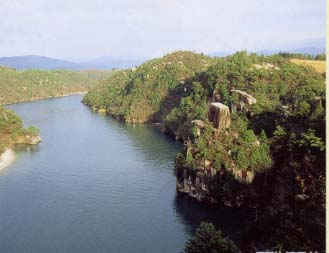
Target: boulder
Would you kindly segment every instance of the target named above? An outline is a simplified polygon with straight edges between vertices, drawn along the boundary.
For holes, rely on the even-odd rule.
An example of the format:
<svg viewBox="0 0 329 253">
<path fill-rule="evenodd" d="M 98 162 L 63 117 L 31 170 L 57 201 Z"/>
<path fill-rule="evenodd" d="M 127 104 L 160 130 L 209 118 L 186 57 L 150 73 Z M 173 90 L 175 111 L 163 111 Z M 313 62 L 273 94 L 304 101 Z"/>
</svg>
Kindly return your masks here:
<svg viewBox="0 0 329 253">
<path fill-rule="evenodd" d="M 305 201 L 309 199 L 310 198 L 309 195 L 303 194 L 299 194 L 295 196 L 295 199 L 299 201 Z"/>
<path fill-rule="evenodd" d="M 256 98 L 255 98 L 247 93 L 243 91 L 239 90 L 231 90 L 231 92 L 235 92 L 235 93 L 239 94 L 241 101 L 242 102 L 246 104 L 251 105 L 256 104 L 257 102 Z"/>
<path fill-rule="evenodd" d="M 215 128 L 220 129 L 224 129 L 229 128 L 230 124 L 230 114 L 229 107 L 221 103 L 217 102 L 216 103 L 212 103 L 210 104 L 209 113 L 209 122 L 210 120 L 213 124 Z"/>
</svg>

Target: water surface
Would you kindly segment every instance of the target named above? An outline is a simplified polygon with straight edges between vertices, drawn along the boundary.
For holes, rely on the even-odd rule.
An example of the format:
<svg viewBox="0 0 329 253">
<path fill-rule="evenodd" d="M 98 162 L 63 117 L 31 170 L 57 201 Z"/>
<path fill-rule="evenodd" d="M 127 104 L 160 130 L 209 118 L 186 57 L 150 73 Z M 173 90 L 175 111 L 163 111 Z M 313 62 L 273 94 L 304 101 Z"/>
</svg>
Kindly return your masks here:
<svg viewBox="0 0 329 253">
<path fill-rule="evenodd" d="M 175 185 L 175 178 L 173 174 L 174 156 L 181 148 L 180 144 L 164 136 L 155 129 L 148 127 L 123 124 L 110 117 L 94 113 L 88 108 L 80 103 L 82 95 L 18 104 L 7 106 L 22 117 L 25 125 L 33 124 L 39 128 L 43 142 L 36 147 L 16 147 L 17 158 L 14 163 L 0 173 L 0 252 L 41 252 L 68 252 L 72 253 L 97 252 L 129 253 L 134 252 L 166 253 L 181 252 L 188 237 L 193 234 L 202 219 L 215 222 L 217 226 L 229 234 L 236 234 L 236 228 L 241 226 L 238 214 L 226 209 L 219 211 L 197 203 L 181 196 L 176 196 Z"/>
</svg>

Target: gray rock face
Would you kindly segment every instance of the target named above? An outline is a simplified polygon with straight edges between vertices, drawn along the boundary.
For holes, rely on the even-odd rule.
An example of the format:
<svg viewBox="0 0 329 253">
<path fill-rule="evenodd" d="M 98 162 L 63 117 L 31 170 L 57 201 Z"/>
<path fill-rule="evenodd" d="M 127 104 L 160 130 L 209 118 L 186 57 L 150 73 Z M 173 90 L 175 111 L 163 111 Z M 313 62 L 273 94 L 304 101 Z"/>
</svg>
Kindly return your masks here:
<svg viewBox="0 0 329 253">
<path fill-rule="evenodd" d="M 184 168 L 180 168 L 180 174 L 181 175 L 177 176 L 176 187 L 177 191 L 184 194 L 198 201 L 213 204 L 220 203 L 226 206 L 233 207 L 237 207 L 241 206 L 244 202 L 244 196 L 241 194 L 232 196 L 229 194 L 227 195 L 223 194 L 219 200 L 211 191 L 211 187 L 221 182 L 221 178 L 224 172 L 222 171 L 218 172 L 216 171 L 212 171 L 212 168 L 208 169 L 201 169 L 192 173 L 191 174 L 191 169 Z"/>
<path fill-rule="evenodd" d="M 212 123 L 213 122 L 214 127 L 218 129 L 225 129 L 229 128 L 230 124 L 230 112 L 229 107 L 221 103 L 217 102 L 210 104 L 209 113 L 209 119 Z"/>
<path fill-rule="evenodd" d="M 187 173 L 187 169 L 183 171 L 183 175 L 181 178 L 177 178 L 176 184 L 176 188 L 178 192 L 184 193 L 193 198 L 201 202 L 202 201 L 208 201 L 209 195 L 209 191 L 205 182 L 205 177 L 202 172 L 198 172 L 196 176 L 192 176 L 191 174 Z"/>
</svg>

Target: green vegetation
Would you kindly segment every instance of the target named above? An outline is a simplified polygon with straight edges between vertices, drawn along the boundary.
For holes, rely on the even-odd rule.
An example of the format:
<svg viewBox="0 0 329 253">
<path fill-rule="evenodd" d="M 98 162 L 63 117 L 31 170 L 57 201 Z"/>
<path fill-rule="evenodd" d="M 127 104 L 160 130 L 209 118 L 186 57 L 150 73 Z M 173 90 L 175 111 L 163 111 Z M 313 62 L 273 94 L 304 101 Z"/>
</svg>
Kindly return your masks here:
<svg viewBox="0 0 329 253">
<path fill-rule="evenodd" d="M 37 128 L 33 126 L 31 126 L 26 129 L 23 128 L 23 125 L 21 120 L 18 115 L 17 115 L 11 111 L 0 107 L 0 154 L 7 148 L 9 147 L 16 142 L 17 138 L 28 135 L 30 136 L 34 136 L 38 135 L 38 131 L 39 132 Z"/>
<path fill-rule="evenodd" d="M 143 64 L 136 69 L 126 70 L 118 72 L 108 79 L 100 83 L 95 87 L 84 97 L 83 102 L 97 109 L 105 109 L 111 114 L 128 122 L 156 122 L 161 121 L 168 111 L 179 103 L 181 97 L 184 90 L 181 90 L 183 82 L 210 66 L 214 61 L 212 58 L 190 52 L 176 52 L 159 59 L 154 59 Z"/>
<path fill-rule="evenodd" d="M 5 67 L 0 67 L 0 87 L 1 91 L 0 98 L 0 105 L 24 101 L 29 101 L 41 98 L 59 96 L 70 93 L 87 91 L 96 81 L 110 75 L 110 72 L 92 71 L 84 71 L 78 72 L 63 70 L 56 70 L 50 71 L 36 70 L 18 71 L 14 69 Z"/>
<path fill-rule="evenodd" d="M 325 239 L 325 127 L 325 81 L 324 76 L 315 71 L 312 67 L 294 64 L 282 55 L 262 56 L 240 52 L 228 57 L 215 59 L 189 52 L 176 52 L 162 58 L 150 61 L 135 69 L 118 72 L 108 79 L 99 83 L 84 97 L 83 102 L 96 109 L 105 109 L 109 113 L 130 122 L 161 122 L 166 133 L 184 141 L 186 149 L 176 157 L 176 175 L 179 181 L 190 177 L 192 183 L 196 181 L 196 177 L 201 174 L 208 190 L 204 199 L 220 204 L 248 207 L 254 209 L 254 216 L 242 237 L 240 248 L 241 252 L 253 252 L 257 250 L 312 250 L 323 251 Z M 229 107 L 231 123 L 229 129 L 217 129 L 208 119 L 209 104 L 215 100 Z M 257 103 L 245 103 L 234 90 L 242 91 L 252 96 Z M 241 181 L 236 174 L 241 173 L 247 177 Z M 191 122 L 195 120 L 201 120 L 200 126 Z"/>
<path fill-rule="evenodd" d="M 14 69 L 5 67 L 0 67 L 0 145 L 0 154 L 8 147 L 17 142 L 21 143 L 29 142 L 29 140 L 38 135 L 38 129 L 33 126 L 24 129 L 21 119 L 14 113 L 1 107 L 1 105 L 25 101 L 30 101 L 38 99 L 65 95 L 66 94 L 86 91 L 97 81 L 112 74 L 111 72 L 99 71 L 84 71 L 78 72 L 62 70 L 45 71 L 41 70 L 36 70 L 18 71 Z"/>
<path fill-rule="evenodd" d="M 316 55 L 307 54 L 295 53 L 291 53 L 281 52 L 277 55 L 284 57 L 283 58 L 295 59 L 308 60 L 326 60 L 326 55 L 325 53 L 321 53 Z"/>
<path fill-rule="evenodd" d="M 238 253 L 239 251 L 235 244 L 229 239 L 222 236 L 221 231 L 216 231 L 215 227 L 210 223 L 203 222 L 197 230 L 196 238 L 191 238 L 187 244 L 185 248 L 185 253 Z"/>
</svg>

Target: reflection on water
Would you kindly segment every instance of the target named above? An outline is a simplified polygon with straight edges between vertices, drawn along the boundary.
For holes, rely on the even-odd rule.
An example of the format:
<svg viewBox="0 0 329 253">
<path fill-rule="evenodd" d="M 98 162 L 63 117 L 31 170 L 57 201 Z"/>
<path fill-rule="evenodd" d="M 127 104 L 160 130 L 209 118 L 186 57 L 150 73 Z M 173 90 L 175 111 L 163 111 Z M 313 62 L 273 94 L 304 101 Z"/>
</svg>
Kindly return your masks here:
<svg viewBox="0 0 329 253">
<path fill-rule="evenodd" d="M 30 153 L 32 154 L 38 152 L 39 152 L 39 146 L 37 145 L 18 144 L 15 144 L 14 146 L 14 150 L 16 154 L 18 154 L 24 152 Z"/>
<path fill-rule="evenodd" d="M 182 148 L 181 144 L 168 138 L 152 127 L 124 124 L 110 117 L 94 113 L 81 103 L 81 95 L 62 98 L 7 106 L 21 115 L 26 125 L 32 124 L 38 126 L 43 141 L 37 146 L 20 145 L 15 147 L 18 159 L 0 175 L 0 252 L 80 252 L 113 252 L 117 253 L 146 252 L 181 252 L 188 237 L 195 232 L 195 228 L 203 220 L 213 221 L 226 234 L 231 235 L 239 225 L 239 214 L 225 209 L 218 211 L 176 194 L 173 171 L 175 154 Z"/>
</svg>

